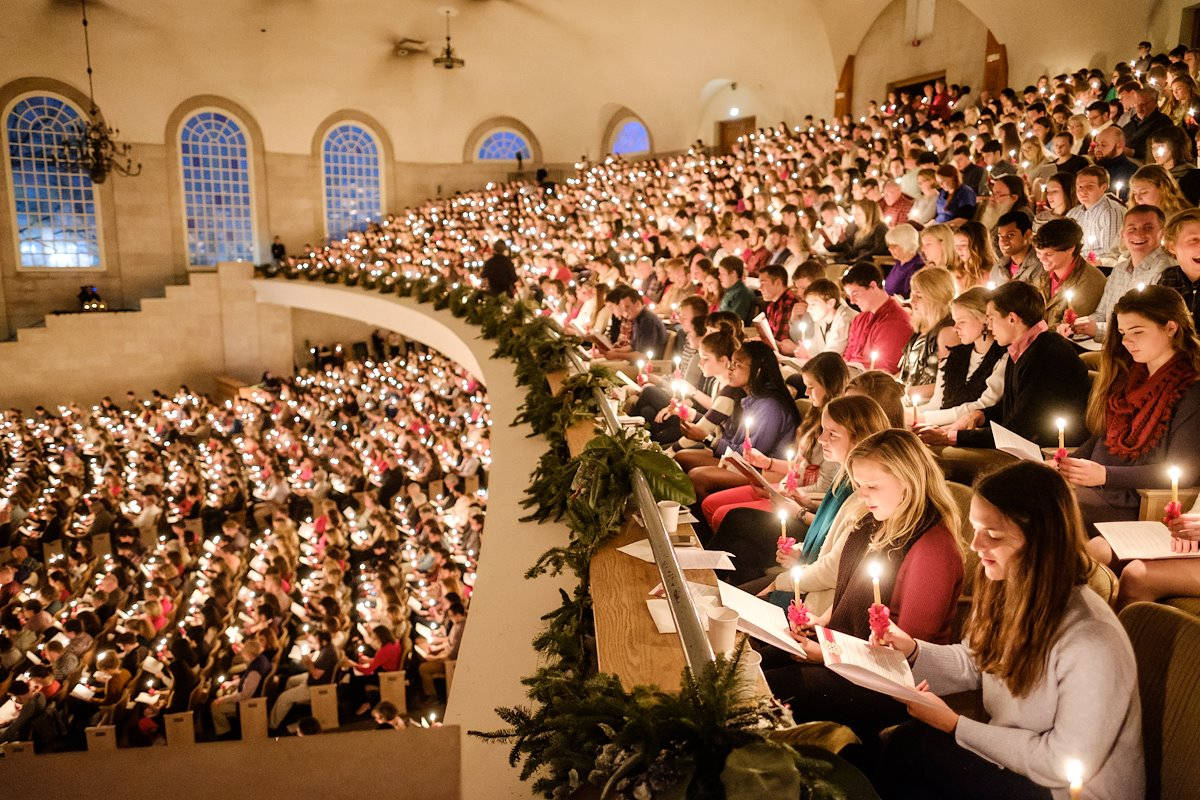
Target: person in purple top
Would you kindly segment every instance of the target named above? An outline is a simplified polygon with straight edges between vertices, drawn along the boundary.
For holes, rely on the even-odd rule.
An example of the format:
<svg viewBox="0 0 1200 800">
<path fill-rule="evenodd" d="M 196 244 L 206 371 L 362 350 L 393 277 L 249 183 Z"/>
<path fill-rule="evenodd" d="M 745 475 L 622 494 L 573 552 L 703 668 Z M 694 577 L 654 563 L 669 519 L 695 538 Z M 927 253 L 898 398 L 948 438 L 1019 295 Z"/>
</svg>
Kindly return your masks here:
<svg viewBox="0 0 1200 800">
<path fill-rule="evenodd" d="M 916 271 L 925 265 L 924 257 L 920 251 L 920 238 L 916 228 L 906 223 L 895 226 L 888 231 L 885 238 L 890 253 L 896 262 L 887 273 L 883 288 L 890 295 L 908 298 L 910 294 L 910 284 L 912 276 Z"/>
</svg>

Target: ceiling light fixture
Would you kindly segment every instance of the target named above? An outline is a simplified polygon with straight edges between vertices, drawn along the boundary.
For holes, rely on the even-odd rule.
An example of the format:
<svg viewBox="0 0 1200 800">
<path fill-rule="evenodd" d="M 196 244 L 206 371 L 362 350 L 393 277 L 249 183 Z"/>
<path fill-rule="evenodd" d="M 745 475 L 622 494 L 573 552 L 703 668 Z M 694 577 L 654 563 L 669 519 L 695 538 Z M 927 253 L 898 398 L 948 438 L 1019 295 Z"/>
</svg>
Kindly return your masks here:
<svg viewBox="0 0 1200 800">
<path fill-rule="evenodd" d="M 450 70 L 465 67 L 465 61 L 456 56 L 451 43 L 450 28 L 450 18 L 454 13 L 453 9 L 448 8 L 444 9 L 446 17 L 446 44 L 441 54 L 433 59 L 434 66 Z"/>
<path fill-rule="evenodd" d="M 94 99 L 93 68 L 91 63 L 86 0 L 80 0 L 89 91 L 89 110 L 86 118 L 81 118 L 74 123 L 72 131 L 63 136 L 58 145 L 58 151 L 51 156 L 52 162 L 70 171 L 86 172 L 94 184 L 102 184 L 111 172 L 131 177 L 141 174 L 142 165 L 133 163 L 130 144 L 117 142 L 119 131 L 107 125 Z"/>
</svg>

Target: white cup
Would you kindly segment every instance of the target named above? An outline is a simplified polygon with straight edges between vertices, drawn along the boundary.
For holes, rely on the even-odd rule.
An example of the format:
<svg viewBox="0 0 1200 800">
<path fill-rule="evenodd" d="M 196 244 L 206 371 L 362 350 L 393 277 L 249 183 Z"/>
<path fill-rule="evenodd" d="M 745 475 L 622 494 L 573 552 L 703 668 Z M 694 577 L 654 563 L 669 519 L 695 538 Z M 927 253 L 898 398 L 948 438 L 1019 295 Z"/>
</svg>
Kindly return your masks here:
<svg viewBox="0 0 1200 800">
<path fill-rule="evenodd" d="M 680 511 L 680 503 L 673 501 L 659 501 L 657 504 L 660 518 L 665 529 L 668 534 L 672 534 L 677 530 Z"/>
<path fill-rule="evenodd" d="M 748 687 L 755 687 L 761 674 L 761 668 L 762 656 L 760 652 L 751 649 L 748 647 L 743 651 L 739 665 L 739 675 L 742 683 Z"/>
<path fill-rule="evenodd" d="M 708 625 L 708 638 L 715 654 L 724 654 L 728 656 L 734 649 L 736 638 L 736 632 L 739 615 L 734 609 L 713 606 L 707 609 Z"/>
</svg>

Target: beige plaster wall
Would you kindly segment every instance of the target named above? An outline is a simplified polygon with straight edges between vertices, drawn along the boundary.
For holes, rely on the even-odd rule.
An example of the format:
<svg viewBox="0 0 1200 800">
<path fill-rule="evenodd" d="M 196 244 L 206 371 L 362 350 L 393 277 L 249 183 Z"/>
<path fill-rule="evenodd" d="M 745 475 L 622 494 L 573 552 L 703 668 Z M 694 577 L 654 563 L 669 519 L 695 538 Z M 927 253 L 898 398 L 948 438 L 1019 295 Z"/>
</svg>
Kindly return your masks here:
<svg viewBox="0 0 1200 800">
<path fill-rule="evenodd" d="M 30 408 L 36 405 L 75 401 L 91 403 L 106 395 L 117 395 L 129 390 L 144 394 L 155 388 L 170 390 L 183 383 L 204 392 L 212 391 L 214 377 L 227 374 L 252 383 L 264 368 L 290 373 L 292 341 L 290 311 L 275 306 L 257 303 L 250 283 L 250 265 L 227 265 L 220 273 L 193 274 L 189 285 L 167 287 L 165 297 L 147 299 L 139 312 L 79 314 L 47 317 L 46 327 L 22 330 L 17 340 L 0 343 L 0 406 Z"/>
</svg>

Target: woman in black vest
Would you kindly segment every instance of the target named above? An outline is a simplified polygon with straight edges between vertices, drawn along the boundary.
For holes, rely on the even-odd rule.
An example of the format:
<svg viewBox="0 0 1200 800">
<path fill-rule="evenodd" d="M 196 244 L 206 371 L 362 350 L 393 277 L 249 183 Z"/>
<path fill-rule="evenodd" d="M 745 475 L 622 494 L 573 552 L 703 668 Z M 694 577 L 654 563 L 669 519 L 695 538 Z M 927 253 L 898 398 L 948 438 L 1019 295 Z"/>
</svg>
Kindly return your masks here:
<svg viewBox="0 0 1200 800">
<path fill-rule="evenodd" d="M 981 287 L 974 287 L 955 297 L 950 306 L 954 328 L 962 344 L 950 348 L 948 355 L 938 370 L 934 392 L 928 402 L 919 409 L 921 426 L 945 426 L 949 429 L 956 429 L 959 421 L 973 412 L 995 404 L 1002 396 L 1007 358 L 1006 349 L 995 342 L 986 324 L 986 309 L 989 292 Z"/>
</svg>

